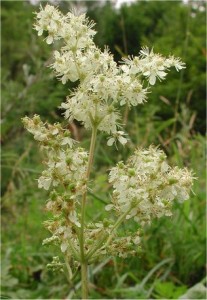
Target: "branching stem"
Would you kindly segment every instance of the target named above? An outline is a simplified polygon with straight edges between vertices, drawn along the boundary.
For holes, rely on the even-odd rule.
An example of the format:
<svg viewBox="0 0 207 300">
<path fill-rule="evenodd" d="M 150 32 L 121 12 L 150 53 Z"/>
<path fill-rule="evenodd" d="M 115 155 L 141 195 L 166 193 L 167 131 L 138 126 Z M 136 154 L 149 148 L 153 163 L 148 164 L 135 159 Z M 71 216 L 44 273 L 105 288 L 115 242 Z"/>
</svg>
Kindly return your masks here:
<svg viewBox="0 0 207 300">
<path fill-rule="evenodd" d="M 80 244 L 81 264 L 81 272 L 82 292 L 82 297 L 83 299 L 87 299 L 88 295 L 88 289 L 87 268 L 87 261 L 86 259 L 84 247 L 85 243 L 84 231 L 85 225 L 85 213 L 86 205 L 87 191 L 87 187 L 83 195 L 81 206 L 81 219 L 80 240 Z M 86 173 L 86 183 L 87 183 L 89 179 L 93 161 L 97 131 L 97 126 L 94 125 L 92 129 L 92 134 L 89 153 L 88 165 Z"/>
<path fill-rule="evenodd" d="M 119 226 L 125 218 L 127 214 L 131 211 L 132 208 L 131 208 L 125 212 L 125 213 L 120 216 L 114 225 L 111 229 L 110 235 L 109 236 L 105 244 L 106 247 L 110 242 L 113 237 L 113 232 L 118 226 L 119 228 Z M 98 243 L 98 244 L 88 252 L 86 257 L 88 258 L 86 259 L 90 259 L 93 255 L 100 247 L 103 242 L 104 244 L 104 240 L 105 240 L 107 236 L 105 234 L 104 236 Z"/>
</svg>

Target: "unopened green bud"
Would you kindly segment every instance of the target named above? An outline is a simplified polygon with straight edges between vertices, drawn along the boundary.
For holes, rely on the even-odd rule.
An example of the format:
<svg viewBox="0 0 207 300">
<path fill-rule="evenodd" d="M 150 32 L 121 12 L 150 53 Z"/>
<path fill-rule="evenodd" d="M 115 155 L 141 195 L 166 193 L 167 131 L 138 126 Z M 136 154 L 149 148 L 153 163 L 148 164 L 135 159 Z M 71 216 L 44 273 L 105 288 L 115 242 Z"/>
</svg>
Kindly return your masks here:
<svg viewBox="0 0 207 300">
<path fill-rule="evenodd" d="M 49 140 L 48 142 L 47 140 L 47 144 L 51 147 L 55 146 L 54 145 L 54 141 L 53 140 Z"/>
<path fill-rule="evenodd" d="M 132 208 L 137 206 L 137 201 L 138 203 L 137 198 L 133 198 L 131 202 L 131 206 Z"/>
<path fill-rule="evenodd" d="M 118 197 L 119 196 L 119 192 L 115 190 L 114 192 L 113 190 L 113 195 L 114 197 Z"/>
<path fill-rule="evenodd" d="M 83 161 L 88 161 L 88 156 L 83 156 Z"/>
<path fill-rule="evenodd" d="M 66 160 L 66 162 L 69 166 L 72 161 L 71 157 L 67 157 Z"/>
<path fill-rule="evenodd" d="M 150 162 L 153 161 L 149 158 L 146 158 L 145 157 L 144 162 L 148 163 L 146 162 Z"/>
<path fill-rule="evenodd" d="M 66 202 L 70 202 L 70 200 L 71 200 L 69 195 L 65 194 L 62 196 L 62 200 Z"/>
<path fill-rule="evenodd" d="M 76 50 L 76 46 L 72 46 L 71 49 L 72 52 L 76 52 L 77 48 Z"/>
<path fill-rule="evenodd" d="M 65 187 L 69 185 L 71 182 L 71 181 L 67 179 L 68 180 L 64 180 L 64 185 Z"/>
<path fill-rule="evenodd" d="M 41 120 L 39 116 L 40 115 L 35 115 L 33 118 L 34 124 L 37 125 L 41 122 Z"/>
<path fill-rule="evenodd" d="M 75 192 L 76 185 L 72 183 L 69 185 L 69 189 L 71 192 Z"/>
<path fill-rule="evenodd" d="M 163 161 L 166 159 L 166 155 L 163 153 L 161 154 L 160 155 L 160 160 Z"/>
<path fill-rule="evenodd" d="M 156 179 L 157 178 L 157 174 L 152 173 L 151 175 L 150 173 L 150 179 Z"/>
<path fill-rule="evenodd" d="M 177 183 L 178 181 L 178 180 L 174 178 L 170 178 L 169 181 L 170 186 L 171 185 Z"/>
<path fill-rule="evenodd" d="M 99 59 L 100 56 L 98 52 L 97 51 L 94 55 L 94 57 L 95 59 Z"/>
<path fill-rule="evenodd" d="M 130 176 L 134 176 L 135 174 L 135 169 L 131 168 L 130 169 L 129 167 L 128 172 Z"/>
<path fill-rule="evenodd" d="M 162 201 L 165 206 L 169 203 L 169 201 L 165 199 Z"/>
<path fill-rule="evenodd" d="M 114 107 L 112 105 L 108 107 L 107 111 L 110 113 L 114 112 Z"/>
<path fill-rule="evenodd" d="M 110 225 L 110 221 L 109 220 L 105 218 L 103 221 L 103 225 L 104 227 L 108 227 Z"/>
<path fill-rule="evenodd" d="M 69 130 L 65 131 L 64 132 L 64 137 L 70 137 L 71 135 Z"/>
<path fill-rule="evenodd" d="M 116 165 L 121 169 L 125 168 L 124 167 L 124 163 L 122 162 L 120 162 Z"/>
</svg>

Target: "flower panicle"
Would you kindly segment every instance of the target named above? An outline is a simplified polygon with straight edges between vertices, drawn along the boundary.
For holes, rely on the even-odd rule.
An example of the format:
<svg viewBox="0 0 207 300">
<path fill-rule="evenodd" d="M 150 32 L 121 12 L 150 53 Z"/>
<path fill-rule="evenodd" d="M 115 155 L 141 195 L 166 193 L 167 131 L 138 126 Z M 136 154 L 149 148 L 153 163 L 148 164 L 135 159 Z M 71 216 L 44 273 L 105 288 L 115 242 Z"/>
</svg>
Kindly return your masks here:
<svg viewBox="0 0 207 300">
<path fill-rule="evenodd" d="M 62 127 L 59 123 L 51 124 L 43 122 L 37 114 L 33 118 L 25 117 L 22 120 L 25 127 L 34 137 L 45 151 L 45 168 L 38 180 L 38 187 L 50 192 L 46 205 L 46 210 L 50 212 L 53 217 L 43 225 L 51 232 L 51 237 L 44 240 L 42 244 L 47 245 L 52 243 L 59 246 L 67 261 L 66 265 L 61 263 L 58 257 L 54 257 L 52 263 L 47 267 L 62 271 L 66 266 L 71 276 L 69 263 L 73 260 L 72 265 L 83 263 L 83 256 L 89 264 L 109 254 L 125 258 L 129 255 L 134 255 L 140 247 L 141 228 L 136 233 L 126 232 L 123 237 L 117 230 L 122 221 L 132 219 L 142 227 L 156 217 L 171 216 L 172 204 L 176 198 L 180 202 L 188 200 L 194 176 L 187 168 L 170 167 L 167 162 L 165 153 L 157 147 L 151 145 L 148 149 L 138 148 L 126 163 L 120 162 L 110 170 L 109 181 L 113 187 L 112 202 L 105 207 L 107 211 L 114 210 L 118 216 L 118 220 L 110 219 L 84 224 L 81 206 L 86 198 L 89 180 L 88 171 L 93 155 L 89 154 L 72 139 L 68 129 Z M 156 54 L 153 49 L 144 46 L 138 55 L 126 58 L 119 64 L 115 62 L 113 56 L 107 47 L 102 51 L 96 46 L 93 39 L 95 34 L 94 23 L 87 18 L 85 14 L 81 14 L 71 11 L 65 15 L 61 13 L 57 7 L 47 4 L 37 13 L 34 28 L 39 36 L 45 35 L 45 40 L 48 45 L 58 41 L 59 48 L 53 52 L 53 61 L 50 66 L 64 85 L 69 81 L 77 83 L 75 88 L 61 105 L 65 118 L 70 122 L 77 119 L 86 129 L 104 132 L 109 136 L 107 142 L 108 146 L 119 143 L 125 146 L 129 140 L 120 123 L 121 116 L 119 108 L 125 105 L 131 108 L 146 102 L 150 87 L 156 83 L 157 79 L 164 80 L 170 68 L 174 67 L 178 72 L 186 66 L 180 59 L 173 56 L 165 57 L 160 54 Z"/>
<path fill-rule="evenodd" d="M 113 195 L 112 202 L 106 206 L 106 210 L 114 209 L 118 215 L 128 212 L 125 219 L 129 219 L 133 218 L 136 222 L 143 224 L 150 223 L 153 218 L 164 216 L 170 216 L 172 205 L 175 199 L 182 202 L 188 199 L 191 190 L 194 177 L 191 171 L 186 168 L 181 169 L 177 167 L 170 167 L 167 162 L 165 153 L 156 147 L 152 146 L 147 149 L 138 148 L 135 152 L 129 159 L 127 163 L 119 162 L 116 167 L 112 168 L 109 174 L 109 182 L 113 184 Z"/>
<path fill-rule="evenodd" d="M 72 11 L 64 15 L 54 6 L 47 4 L 43 9 L 42 6 L 36 16 L 35 30 L 38 30 L 38 35 L 42 35 L 44 31 L 48 33 L 45 41 L 49 44 L 62 39 L 62 45 L 59 50 L 54 50 L 54 60 L 51 67 L 64 85 L 69 81 L 74 82 L 79 81 L 79 85 L 67 99 L 66 103 L 62 103 L 62 108 L 65 109 L 65 117 L 71 121 L 75 119 L 81 122 L 86 129 L 92 129 L 95 120 L 99 131 L 104 131 L 110 136 L 106 145 L 112 145 L 115 141 L 119 141 L 122 145 L 126 144 L 127 139 L 120 134 L 123 130 L 119 123 L 120 117 L 118 111 L 122 105 L 126 105 L 129 107 L 140 105 L 146 102 L 149 91 L 149 87 L 145 88 L 143 78 L 149 81 L 149 85 L 154 85 L 157 78 L 161 80 L 165 78 L 170 67 L 174 66 L 178 71 L 185 67 L 179 58 L 172 56 L 166 58 L 159 54 L 156 54 L 147 47 L 143 47 L 140 52 L 139 56 L 124 58 L 122 63 L 119 65 L 115 62 L 113 56 L 107 47 L 103 52 L 95 45 L 93 38 L 95 34 L 94 23 L 88 20 L 85 14 L 78 14 Z"/>
</svg>

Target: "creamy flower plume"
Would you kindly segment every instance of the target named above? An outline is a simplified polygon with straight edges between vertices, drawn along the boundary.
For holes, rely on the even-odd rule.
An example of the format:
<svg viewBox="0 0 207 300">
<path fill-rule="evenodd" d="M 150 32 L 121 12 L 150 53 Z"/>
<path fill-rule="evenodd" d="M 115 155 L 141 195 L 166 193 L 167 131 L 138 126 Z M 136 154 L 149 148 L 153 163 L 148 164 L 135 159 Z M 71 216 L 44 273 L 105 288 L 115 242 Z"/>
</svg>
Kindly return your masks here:
<svg viewBox="0 0 207 300">
<path fill-rule="evenodd" d="M 66 110 L 65 117 L 71 121 L 75 119 L 83 123 L 86 128 L 91 129 L 95 123 L 99 130 L 107 132 L 111 137 L 109 145 L 120 128 L 120 117 L 118 111 L 119 107 L 123 105 L 134 106 L 144 103 L 147 99 L 148 89 L 143 87 L 143 77 L 147 79 L 151 85 L 155 84 L 156 78 L 165 79 L 166 73 L 169 67 L 173 66 L 178 70 L 182 69 L 184 65 L 180 60 L 173 57 L 165 58 L 159 54 L 155 54 L 147 48 L 143 48 L 140 52 L 140 56 L 124 60 L 125 64 L 117 65 L 112 56 L 107 49 L 102 53 L 94 43 L 93 38 L 96 32 L 93 29 L 94 24 L 88 21 L 85 14 L 77 16 L 72 13 L 64 15 L 56 8 L 50 5 L 46 5 L 37 15 L 35 28 L 40 36 L 45 30 L 48 34 L 45 42 L 51 43 L 57 40 L 62 40 L 62 46 L 59 51 L 54 51 L 54 62 L 51 66 L 64 85 L 68 80 L 73 82 L 79 80 L 79 86 L 67 99 L 66 103 L 62 103 L 62 108 Z M 118 138 L 121 143 L 124 140 Z"/>
<path fill-rule="evenodd" d="M 138 56 L 123 59 L 122 64 L 117 64 L 108 49 L 101 51 L 94 43 L 93 38 L 95 34 L 94 23 L 89 21 L 85 14 L 77 15 L 71 12 L 64 16 L 57 8 L 47 5 L 36 14 L 36 23 L 34 27 L 40 37 L 44 33 L 47 45 L 58 41 L 59 49 L 55 50 L 53 54 L 54 60 L 50 66 L 54 71 L 59 80 L 65 85 L 68 81 L 76 82 L 76 88 L 72 90 L 66 101 L 61 104 L 66 119 L 71 122 L 75 119 L 82 123 L 86 129 L 93 130 L 89 154 L 72 139 L 68 130 L 63 128 L 59 123 L 53 124 L 43 123 L 37 114 L 32 118 L 24 117 L 23 122 L 25 127 L 34 137 L 38 142 L 45 153 L 45 168 L 38 180 L 38 187 L 50 191 L 49 198 L 45 207 L 52 215 L 51 219 L 45 222 L 45 226 L 51 233 L 51 237 L 44 240 L 43 245 L 52 243 L 59 246 L 66 259 L 66 264 L 60 262 L 58 257 L 54 257 L 49 267 L 53 269 L 61 270 L 67 264 L 70 279 L 72 275 L 70 264 L 78 271 L 80 263 L 91 264 L 107 255 L 118 255 L 125 258 L 136 253 L 140 243 L 141 228 L 134 233 L 120 233 L 117 229 L 124 220 L 132 218 L 141 225 L 148 223 L 155 217 L 170 216 L 172 205 L 175 199 L 181 202 L 188 200 L 193 178 L 192 174 L 186 169 L 172 168 L 167 164 L 164 152 L 152 146 L 148 149 L 137 149 L 125 165 L 122 161 L 110 170 L 109 181 L 113 186 L 112 202 L 106 206 L 106 210 L 113 210 L 119 217 L 89 223 L 85 222 L 85 207 L 87 191 L 89 187 L 89 176 L 92 165 L 97 129 L 108 134 L 107 145 L 111 146 L 117 142 L 123 145 L 127 144 L 128 138 L 121 125 L 120 107 L 124 105 L 131 107 L 145 103 L 149 92 L 149 85 L 154 85 L 158 79 L 164 80 L 170 67 L 174 67 L 178 71 L 185 67 L 181 60 L 172 56 L 166 58 L 145 47 L 140 52 Z"/>
<path fill-rule="evenodd" d="M 33 134 L 35 139 L 40 143 L 40 147 L 44 150 L 46 158 L 44 162 L 46 166 L 46 168 L 38 179 L 38 187 L 47 190 L 52 190 L 46 205 L 46 209 L 54 214 L 54 220 L 47 221 L 45 225 L 52 234 L 50 238 L 44 240 L 42 244 L 48 244 L 52 243 L 60 245 L 61 252 L 72 251 L 67 240 L 69 239 L 73 242 L 74 247 L 78 249 L 79 245 L 76 234 L 74 236 L 74 228 L 80 227 L 80 217 L 76 211 L 78 206 L 80 206 L 80 197 L 86 189 L 86 172 L 88 161 L 88 153 L 83 149 L 77 146 L 77 142 L 71 139 L 69 131 L 62 128 L 61 124 L 56 124 L 52 125 L 47 123 L 43 123 L 38 115 L 36 115 L 31 119 L 26 117 L 22 120 L 25 127 L 29 132 Z"/>
<path fill-rule="evenodd" d="M 90 46 L 90 39 L 96 32 L 92 29 L 95 23 L 89 22 L 84 13 L 83 15 L 77 16 L 70 12 L 65 16 L 55 7 L 47 4 L 44 8 L 44 10 L 41 6 L 41 10 L 36 15 L 36 19 L 37 21 L 33 28 L 38 31 L 38 35 L 41 36 L 45 30 L 48 34 L 46 41 L 49 44 L 53 43 L 54 41 L 62 38 L 65 42 L 65 49 L 69 50 L 75 48 L 75 49 L 84 48 L 87 46 Z"/>
<path fill-rule="evenodd" d="M 109 180 L 113 185 L 114 189 L 112 203 L 106 206 L 106 210 L 115 210 L 119 215 L 126 213 L 126 219 L 134 218 L 135 221 L 142 224 L 150 222 L 153 217 L 171 216 L 171 208 L 174 200 L 176 199 L 182 202 L 188 199 L 192 184 L 193 178 L 191 172 L 186 169 L 180 169 L 177 167 L 171 168 L 166 161 L 166 156 L 163 151 L 162 151 L 152 146 L 148 149 L 137 149 L 134 154 L 129 159 L 126 165 L 121 162 L 115 167 L 111 169 L 109 176 Z"/>
<path fill-rule="evenodd" d="M 124 62 L 129 65 L 128 73 L 131 74 L 138 75 L 142 75 L 149 80 L 149 84 L 153 86 L 156 82 L 157 77 L 160 80 L 164 80 L 167 74 L 168 68 L 173 67 L 175 67 L 177 71 L 181 70 L 181 69 L 185 68 L 185 64 L 179 59 L 181 58 L 175 58 L 174 56 L 170 56 L 167 58 L 163 56 L 160 54 L 155 54 L 152 48 L 151 52 L 148 47 L 143 47 L 141 51 L 140 50 L 140 55 L 133 58 L 124 59 Z"/>
</svg>

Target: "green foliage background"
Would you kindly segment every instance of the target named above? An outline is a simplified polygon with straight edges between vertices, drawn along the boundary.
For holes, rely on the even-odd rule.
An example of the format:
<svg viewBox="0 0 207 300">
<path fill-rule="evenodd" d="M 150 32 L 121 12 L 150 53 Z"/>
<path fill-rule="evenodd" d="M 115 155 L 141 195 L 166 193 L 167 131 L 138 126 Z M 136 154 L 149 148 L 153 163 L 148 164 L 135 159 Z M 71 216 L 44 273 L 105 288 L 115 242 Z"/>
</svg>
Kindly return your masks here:
<svg viewBox="0 0 207 300">
<path fill-rule="evenodd" d="M 137 54 L 143 44 L 153 48 L 156 53 L 179 55 L 186 64 L 186 68 L 182 73 L 171 72 L 165 82 L 158 83 L 153 89 L 146 104 L 123 113 L 126 130 L 131 138 L 131 143 L 124 149 L 117 150 L 106 146 L 103 135 L 98 136 L 94 172 L 95 187 L 88 200 L 88 218 L 92 219 L 101 218 L 100 211 L 104 208 L 103 204 L 109 198 L 110 188 L 107 184 L 107 170 L 119 160 L 126 160 L 136 145 L 148 147 L 151 143 L 158 144 L 166 151 L 172 164 L 192 168 L 197 178 L 191 199 L 182 205 L 175 203 L 173 219 L 162 218 L 153 222 L 152 226 L 146 228 L 142 243 L 142 251 L 138 256 L 123 261 L 117 258 L 109 259 L 90 270 L 91 298 L 127 298 L 136 299 L 161 298 L 176 299 L 187 292 L 193 294 L 189 289 L 199 283 L 195 288 L 194 297 L 205 299 L 203 280 L 205 273 L 205 157 L 204 139 L 205 127 L 205 61 L 206 57 L 205 40 L 205 3 L 201 1 L 191 2 L 185 5 L 179 1 L 138 1 L 129 6 L 125 5 L 116 11 L 109 0 L 103 6 L 101 1 L 62 1 L 58 4 L 63 11 L 68 11 L 72 4 L 87 8 L 89 17 L 95 20 L 98 33 L 95 38 L 97 43 L 102 49 L 108 45 L 116 60 L 120 60 L 121 56 Z M 1 6 L 2 34 L 2 95 L 2 204 L 2 298 L 25 299 L 60 299 L 68 297 L 79 297 L 79 276 L 74 283 L 76 289 L 68 284 L 63 274 L 54 274 L 46 270 L 45 266 L 57 252 L 57 249 L 42 247 L 42 241 L 48 234 L 41 223 L 47 218 L 44 206 L 47 194 L 37 189 L 36 179 L 43 168 L 40 163 L 43 159 L 35 143 L 22 127 L 21 118 L 26 115 L 40 114 L 43 119 L 52 122 L 62 121 L 61 112 L 58 108 L 72 86 L 64 86 L 55 78 L 47 66 L 51 63 L 52 55 L 51 46 L 46 45 L 33 31 L 34 11 L 38 10 L 38 6 L 33 6 L 27 1 L 2 1 Z M 79 124 L 75 123 L 73 129 L 74 137 L 80 139 L 81 145 L 88 148 L 90 135 Z"/>
</svg>

